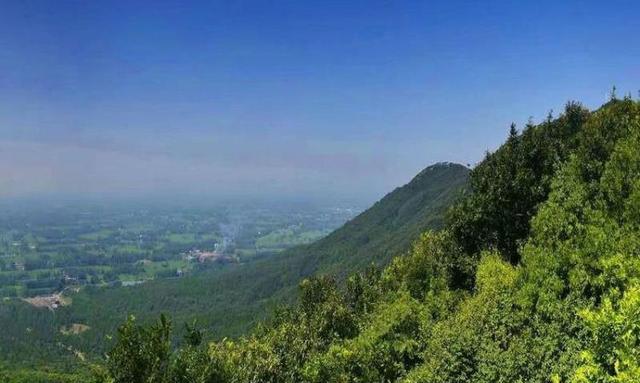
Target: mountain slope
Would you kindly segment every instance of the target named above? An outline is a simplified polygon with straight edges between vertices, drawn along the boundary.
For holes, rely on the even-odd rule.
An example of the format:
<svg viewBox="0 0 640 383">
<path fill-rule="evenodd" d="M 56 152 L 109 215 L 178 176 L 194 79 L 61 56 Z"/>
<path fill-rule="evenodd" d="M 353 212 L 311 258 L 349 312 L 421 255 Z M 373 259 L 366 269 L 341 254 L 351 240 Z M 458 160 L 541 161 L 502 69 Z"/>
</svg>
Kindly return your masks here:
<svg viewBox="0 0 640 383">
<path fill-rule="evenodd" d="M 313 244 L 294 248 L 280 254 L 238 265 L 228 265 L 221 269 L 175 280 L 159 280 L 133 287 L 101 288 L 86 288 L 72 295 L 73 304 L 58 309 L 54 314 L 40 310 L 36 315 L 32 315 L 34 309 L 23 302 L 4 303 L 0 308 L 0 325 L 9 330 L 0 334 L 0 350 L 2 358 L 16 364 L 27 360 L 36 346 L 39 350 L 36 365 L 48 360 L 75 358 L 71 350 L 79 350 L 89 355 L 97 355 L 109 347 L 104 335 L 115 333 L 116 328 L 129 314 L 145 320 L 163 313 L 169 314 L 178 325 L 198 319 L 200 325 L 208 329 L 210 336 L 219 337 L 241 335 L 274 309 L 276 304 L 294 299 L 298 284 L 302 279 L 315 273 L 333 273 L 343 276 L 362 269 L 372 263 L 386 264 L 392 257 L 407 250 L 412 242 L 423 230 L 441 228 L 445 210 L 467 182 L 469 170 L 462 165 L 442 163 L 428 167 L 407 184 L 394 190 L 370 208 L 325 238 Z M 64 336 L 57 329 L 74 323 L 87 324 L 91 329 L 75 337 Z M 19 323 L 12 319 L 23 318 Z"/>
<path fill-rule="evenodd" d="M 406 251 L 419 234 L 428 229 L 438 229 L 443 226 L 445 210 L 457 196 L 467 181 L 469 169 L 459 164 L 447 163 L 439 163 L 426 168 L 405 185 L 396 189 L 377 202 L 373 206 L 326 237 L 310 245 L 290 250 L 291 253 L 299 254 L 306 259 L 304 275 L 319 271 L 327 273 L 344 275 L 361 269 L 372 263 L 383 265 L 389 262 L 392 257 Z"/>
<path fill-rule="evenodd" d="M 192 381 L 247 382 L 402 382 L 407 383 L 446 382 L 636 382 L 640 381 L 640 150 L 640 103 L 627 97 L 623 100 L 614 99 L 592 113 L 575 103 L 568 104 L 564 114 L 536 126 L 529 124 L 521 134 L 512 129 L 508 141 L 473 170 L 469 180 L 474 189 L 455 205 L 442 231 L 423 233 L 407 255 L 395 258 L 383 271 L 352 274 L 344 291 L 330 276 L 311 277 L 300 284 L 299 302 L 253 333 L 237 340 L 185 347 L 174 353 L 160 355 L 167 369 L 150 364 L 131 370 L 125 362 L 154 340 L 159 327 L 140 327 L 130 320 L 123 328 L 130 329 L 110 352 L 106 368 L 113 375 L 181 377 L 187 374 Z"/>
</svg>

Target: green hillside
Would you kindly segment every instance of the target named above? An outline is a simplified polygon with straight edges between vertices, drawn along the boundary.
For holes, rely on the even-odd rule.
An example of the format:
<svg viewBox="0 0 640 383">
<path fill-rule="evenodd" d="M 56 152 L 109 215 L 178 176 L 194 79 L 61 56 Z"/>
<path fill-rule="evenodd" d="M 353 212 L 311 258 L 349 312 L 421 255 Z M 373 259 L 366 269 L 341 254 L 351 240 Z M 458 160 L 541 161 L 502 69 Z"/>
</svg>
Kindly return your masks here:
<svg viewBox="0 0 640 383">
<path fill-rule="evenodd" d="M 394 190 L 367 210 L 328 236 L 308 246 L 290 250 L 291 254 L 298 254 L 305 258 L 305 276 L 318 271 L 343 276 L 374 263 L 378 265 L 383 265 L 389 262 L 393 256 L 399 255 L 409 249 L 411 243 L 426 229 L 439 229 L 443 226 L 445 210 L 459 195 L 467 181 L 469 169 L 459 164 L 447 163 L 440 163 L 428 167 L 422 171 L 407 184 Z"/>
<path fill-rule="evenodd" d="M 130 315 L 134 315 L 141 321 L 153 319 L 162 313 L 169 314 L 180 327 L 197 319 L 199 324 L 207 329 L 208 336 L 219 339 L 225 336 L 237 336 L 243 334 L 274 310 L 278 303 L 294 301 L 298 283 L 304 278 L 318 272 L 329 272 L 344 276 L 364 269 L 372 263 L 385 264 L 394 256 L 408 250 L 411 244 L 424 230 L 442 228 L 445 210 L 461 191 L 467 181 L 469 170 L 462 165 L 442 163 L 428 167 L 406 185 L 398 188 L 361 214 L 333 233 L 313 244 L 293 248 L 283 253 L 178 279 L 154 280 L 138 286 L 105 288 L 87 287 L 76 293 L 69 293 L 72 303 L 53 312 L 43 309 L 36 309 L 21 301 L 16 300 L 0 303 L 0 325 L 8 331 L 0 332 L 0 352 L 7 363 L 35 366 L 52 365 L 61 370 L 73 370 L 78 362 L 76 351 L 80 351 L 89 359 L 99 355 L 112 345 L 105 335 L 115 333 L 118 325 Z M 76 323 L 91 327 L 81 334 L 71 336 L 61 333 L 60 329 Z"/>
<path fill-rule="evenodd" d="M 297 304 L 279 312 L 274 318 L 242 338 L 204 344 L 197 330 L 191 329 L 176 352 L 169 347 L 170 322 L 164 317 L 152 326 L 140 326 L 133 318 L 123 325 L 101 373 L 104 382 L 402 382 L 636 382 L 640 380 L 640 179 L 640 101 L 614 99 L 593 113 L 572 102 L 560 117 L 525 127 L 519 134 L 513 127 L 505 144 L 476 167 L 470 175 L 471 192 L 453 207 L 443 231 L 427 231 L 415 242 L 409 255 L 395 258 L 386 268 L 352 274 L 344 291 L 331 276 L 315 276 L 301 282 Z"/>
</svg>

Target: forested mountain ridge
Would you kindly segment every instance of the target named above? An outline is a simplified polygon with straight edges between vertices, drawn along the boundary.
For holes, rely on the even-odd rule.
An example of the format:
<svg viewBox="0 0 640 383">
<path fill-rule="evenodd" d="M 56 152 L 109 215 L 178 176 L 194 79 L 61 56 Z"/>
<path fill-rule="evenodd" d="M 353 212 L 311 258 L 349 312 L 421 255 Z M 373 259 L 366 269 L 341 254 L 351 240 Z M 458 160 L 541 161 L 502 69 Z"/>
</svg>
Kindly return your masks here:
<svg viewBox="0 0 640 383">
<path fill-rule="evenodd" d="M 422 231 L 429 229 L 440 229 L 444 224 L 445 211 L 460 194 L 467 182 L 469 169 L 460 164 L 448 163 L 438 163 L 424 169 L 408 183 L 392 191 L 368 209 L 326 237 L 312 244 L 289 251 L 305 258 L 305 267 L 310 269 L 305 274 L 319 272 L 341 275 L 347 275 L 357 270 L 361 270 L 371 264 L 386 265 L 393 256 L 399 255 L 406 251 Z"/>
<path fill-rule="evenodd" d="M 70 292 L 71 305 L 60 307 L 54 313 L 47 310 L 34 308 L 24 302 L 18 301 L 0 303 L 0 323 L 7 331 L 0 334 L 0 352 L 7 363 L 26 366 L 54 365 L 57 369 L 70 370 L 77 361 L 76 350 L 89 359 L 99 356 L 112 345 L 105 335 L 115 333 L 118 325 L 130 315 L 135 315 L 141 321 L 152 320 L 162 313 L 170 314 L 175 323 L 190 323 L 195 319 L 207 332 L 208 336 L 218 338 L 242 335 L 261 320 L 266 319 L 277 304 L 295 301 L 298 283 L 304 278 L 319 273 L 329 273 L 343 277 L 355 272 L 362 271 L 372 264 L 386 265 L 393 256 L 406 252 L 424 230 L 442 228 L 446 210 L 467 184 L 469 169 L 459 164 L 439 163 L 428 167 L 407 184 L 392 191 L 369 209 L 329 235 L 313 244 L 292 248 L 283 253 L 178 279 L 153 280 L 139 286 L 105 288 L 87 287 L 76 293 Z M 67 336 L 58 331 L 75 323 L 86 325 L 90 328 L 76 336 Z"/>
<path fill-rule="evenodd" d="M 200 333 L 192 328 L 178 352 L 169 349 L 170 322 L 165 318 L 149 328 L 130 320 L 121 327 L 118 340 L 98 378 L 108 382 L 390 382 L 637 382 L 640 378 L 640 151 L 640 103 L 629 98 L 614 99 L 593 113 L 572 102 L 560 117 L 526 127 L 520 134 L 513 127 L 506 143 L 471 172 L 471 192 L 452 208 L 444 230 L 424 233 L 407 256 L 395 258 L 388 267 L 351 275 L 343 292 L 332 277 L 318 276 L 301 282 L 298 303 L 245 337 L 202 345 Z"/>
</svg>

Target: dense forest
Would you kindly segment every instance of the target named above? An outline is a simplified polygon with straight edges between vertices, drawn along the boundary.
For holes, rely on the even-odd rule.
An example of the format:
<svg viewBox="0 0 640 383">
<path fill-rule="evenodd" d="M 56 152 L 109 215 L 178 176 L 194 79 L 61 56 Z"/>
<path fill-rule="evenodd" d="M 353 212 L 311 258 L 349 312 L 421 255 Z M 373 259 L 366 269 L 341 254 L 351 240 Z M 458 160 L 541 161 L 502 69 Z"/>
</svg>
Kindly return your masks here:
<svg viewBox="0 0 640 383">
<path fill-rule="evenodd" d="M 374 265 L 343 279 L 330 268 L 309 276 L 299 284 L 297 302 L 281 308 L 249 334 L 233 339 L 208 341 L 196 322 L 187 325 L 178 344 L 172 343 L 172 331 L 184 325 L 162 315 L 155 323 L 143 323 L 132 316 L 120 327 L 104 360 L 87 367 L 96 382 L 513 382 L 637 382 L 640 377 L 640 140 L 640 102 L 612 97 L 611 101 L 592 112 L 572 101 L 561 115 L 521 129 L 511 126 L 506 142 L 471 171 L 468 191 L 449 209 L 443 229 L 423 232 L 408 251 L 381 268 Z"/>
</svg>

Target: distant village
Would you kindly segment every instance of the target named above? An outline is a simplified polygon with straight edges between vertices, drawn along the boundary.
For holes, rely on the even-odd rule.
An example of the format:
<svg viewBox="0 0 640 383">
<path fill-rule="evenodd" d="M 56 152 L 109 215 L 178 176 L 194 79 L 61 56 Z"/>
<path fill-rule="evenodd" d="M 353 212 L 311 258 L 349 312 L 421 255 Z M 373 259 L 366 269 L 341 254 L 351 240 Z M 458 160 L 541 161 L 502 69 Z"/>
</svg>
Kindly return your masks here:
<svg viewBox="0 0 640 383">
<path fill-rule="evenodd" d="M 204 263 L 209 262 L 214 262 L 223 263 L 232 262 L 234 259 L 220 251 L 217 243 L 216 243 L 213 251 L 203 250 L 197 249 L 193 249 L 184 255 L 184 257 L 187 261 L 194 262 Z"/>
</svg>

